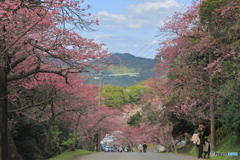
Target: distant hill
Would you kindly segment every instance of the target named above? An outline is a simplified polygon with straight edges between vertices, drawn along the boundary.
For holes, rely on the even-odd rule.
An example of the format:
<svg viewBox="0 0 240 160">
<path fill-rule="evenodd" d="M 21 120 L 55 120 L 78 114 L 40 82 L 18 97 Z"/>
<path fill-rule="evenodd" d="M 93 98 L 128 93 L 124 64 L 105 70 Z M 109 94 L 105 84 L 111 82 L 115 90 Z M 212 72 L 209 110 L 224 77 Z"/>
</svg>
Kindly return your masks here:
<svg viewBox="0 0 240 160">
<path fill-rule="evenodd" d="M 115 65 L 111 67 L 107 70 L 102 71 L 103 75 L 103 79 L 102 81 L 103 85 L 105 85 L 109 84 L 115 86 L 120 86 L 125 87 L 132 86 L 150 78 L 153 76 L 153 71 L 154 65 L 156 62 L 155 60 L 146 58 L 139 57 L 135 57 L 135 56 L 128 53 L 114 53 L 112 56 L 107 59 L 108 64 L 109 63 L 114 63 Z M 91 82 L 94 83 L 98 84 L 99 81 L 96 79 L 92 79 Z M 122 75 L 124 74 L 128 74 L 130 73 L 137 73 L 139 74 Z M 92 75 L 96 77 L 99 75 Z"/>
</svg>

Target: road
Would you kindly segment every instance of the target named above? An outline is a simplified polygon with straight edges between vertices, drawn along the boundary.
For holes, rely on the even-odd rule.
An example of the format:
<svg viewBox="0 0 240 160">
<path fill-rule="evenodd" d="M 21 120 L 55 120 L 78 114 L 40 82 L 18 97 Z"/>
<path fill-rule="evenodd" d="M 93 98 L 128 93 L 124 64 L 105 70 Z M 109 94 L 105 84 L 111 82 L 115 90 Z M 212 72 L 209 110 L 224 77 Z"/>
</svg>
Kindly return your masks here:
<svg viewBox="0 0 240 160">
<path fill-rule="evenodd" d="M 162 153 L 150 153 L 152 152 L 147 153 L 129 152 L 124 153 L 116 152 L 100 152 L 96 153 L 80 157 L 78 160 L 198 160 L 197 158 L 193 157 L 180 155 L 176 154 Z"/>
</svg>

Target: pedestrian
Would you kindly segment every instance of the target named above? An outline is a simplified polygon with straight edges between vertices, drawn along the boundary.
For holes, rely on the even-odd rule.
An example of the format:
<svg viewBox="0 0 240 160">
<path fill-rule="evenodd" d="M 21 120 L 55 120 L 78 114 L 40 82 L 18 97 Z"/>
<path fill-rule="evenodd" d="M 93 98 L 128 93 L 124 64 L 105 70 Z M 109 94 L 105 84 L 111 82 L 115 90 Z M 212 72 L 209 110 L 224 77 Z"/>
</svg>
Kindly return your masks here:
<svg viewBox="0 0 240 160">
<path fill-rule="evenodd" d="M 127 149 L 128 149 L 127 152 L 131 152 L 132 150 L 131 146 L 129 145 L 128 144 Z"/>
<path fill-rule="evenodd" d="M 123 150 L 121 146 L 118 148 L 118 152 L 122 152 Z"/>
<path fill-rule="evenodd" d="M 204 153 L 204 158 L 206 158 L 206 154 L 208 159 L 209 159 L 210 151 L 210 142 L 208 138 L 207 139 L 206 137 L 205 142 L 203 149 Z"/>
<path fill-rule="evenodd" d="M 138 147 L 139 152 L 141 153 L 143 149 L 143 145 L 141 144 L 139 144 Z"/>
<path fill-rule="evenodd" d="M 127 146 L 124 148 L 124 152 L 127 152 L 128 148 Z"/>
<path fill-rule="evenodd" d="M 205 131 L 205 126 L 202 124 L 201 124 L 197 127 L 199 128 L 195 130 L 192 137 L 193 144 L 197 145 L 196 146 L 197 156 L 197 158 L 202 158 L 203 148 L 204 143 L 205 145 L 205 136 L 208 136 L 209 134 L 209 133 L 206 129 Z"/>
<path fill-rule="evenodd" d="M 145 154 L 147 150 L 147 146 L 148 147 L 146 143 L 144 143 L 143 146 L 143 151 Z"/>
</svg>

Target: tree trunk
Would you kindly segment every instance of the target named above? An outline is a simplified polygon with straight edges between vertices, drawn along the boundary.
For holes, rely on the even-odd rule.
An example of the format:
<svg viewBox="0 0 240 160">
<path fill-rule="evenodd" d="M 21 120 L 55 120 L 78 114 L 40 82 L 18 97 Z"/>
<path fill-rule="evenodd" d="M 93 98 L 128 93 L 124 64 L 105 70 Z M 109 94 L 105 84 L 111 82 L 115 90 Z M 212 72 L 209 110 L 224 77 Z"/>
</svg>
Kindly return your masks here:
<svg viewBox="0 0 240 160">
<path fill-rule="evenodd" d="M 48 159 L 50 157 L 51 151 L 51 137 L 53 122 L 55 120 L 51 119 L 50 119 L 48 124 L 47 127 L 47 132 L 45 146 L 44 151 L 44 155 L 45 159 Z"/>
<path fill-rule="evenodd" d="M 7 116 L 7 57 L 7 53 L 5 50 L 6 46 L 4 37 L 5 36 L 1 35 L 0 40 L 0 131 L 0 160 L 8 160 L 8 135 Z M 1 31 L 2 33 L 6 30 L 5 26 L 1 26 Z M 0 3 L 4 2 L 6 0 L 0 0 Z"/>
<path fill-rule="evenodd" d="M 8 160 L 8 135 L 7 116 L 7 65 L 7 51 L 5 51 L 6 46 L 5 41 L 3 35 L 1 35 L 0 40 L 0 160 Z M 1 32 L 3 32 L 6 30 L 4 25 L 1 28 Z M 2 2 L 4 2 L 4 0 L 0 0 L 0 4 Z"/>
<path fill-rule="evenodd" d="M 210 144 L 211 151 L 215 151 L 216 141 L 216 133 L 215 118 L 215 111 L 213 99 L 213 89 L 212 87 L 213 83 L 212 74 L 212 70 L 210 67 L 209 76 L 209 96 L 210 112 L 210 118 L 211 140 L 211 146 Z M 209 64 L 213 63 L 212 62 L 212 53 L 209 53 Z"/>
<path fill-rule="evenodd" d="M 8 135 L 7 118 L 7 76 L 6 71 L 4 65 L 5 65 L 4 60 L 5 62 L 4 56 L 2 52 L 0 52 L 0 131 L 0 156 L 1 154 L 0 160 L 9 160 L 8 157 L 8 141 L 7 143 L 8 138 L 7 133 Z M 2 47 L 0 46 L 1 47 L 1 51 L 2 51 Z M 0 45 L 2 45 L 1 43 Z"/>
<path fill-rule="evenodd" d="M 71 150 L 75 151 L 73 150 L 75 150 L 77 135 L 77 129 L 73 129 L 73 138 Z"/>
</svg>

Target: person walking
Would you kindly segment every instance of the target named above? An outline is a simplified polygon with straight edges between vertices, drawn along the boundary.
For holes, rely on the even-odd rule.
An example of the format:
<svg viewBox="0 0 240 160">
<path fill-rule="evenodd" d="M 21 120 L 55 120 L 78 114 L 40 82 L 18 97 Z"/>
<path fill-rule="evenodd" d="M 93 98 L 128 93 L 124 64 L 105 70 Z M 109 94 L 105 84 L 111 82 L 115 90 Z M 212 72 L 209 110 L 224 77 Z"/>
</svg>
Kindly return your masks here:
<svg viewBox="0 0 240 160">
<path fill-rule="evenodd" d="M 205 136 L 208 136 L 209 134 L 209 133 L 206 129 L 205 131 L 205 126 L 202 124 L 201 124 L 197 127 L 199 128 L 195 130 L 192 137 L 193 144 L 196 144 L 197 158 L 202 158 L 203 150 L 203 146 L 205 143 Z"/>
<path fill-rule="evenodd" d="M 143 145 L 141 144 L 139 144 L 138 147 L 139 152 L 141 153 L 143 150 Z"/>
<path fill-rule="evenodd" d="M 147 146 L 148 147 L 146 143 L 144 143 L 143 146 L 143 151 L 145 154 L 147 150 Z"/>
<path fill-rule="evenodd" d="M 123 150 L 121 146 L 118 148 L 118 152 L 123 152 Z"/>
</svg>

